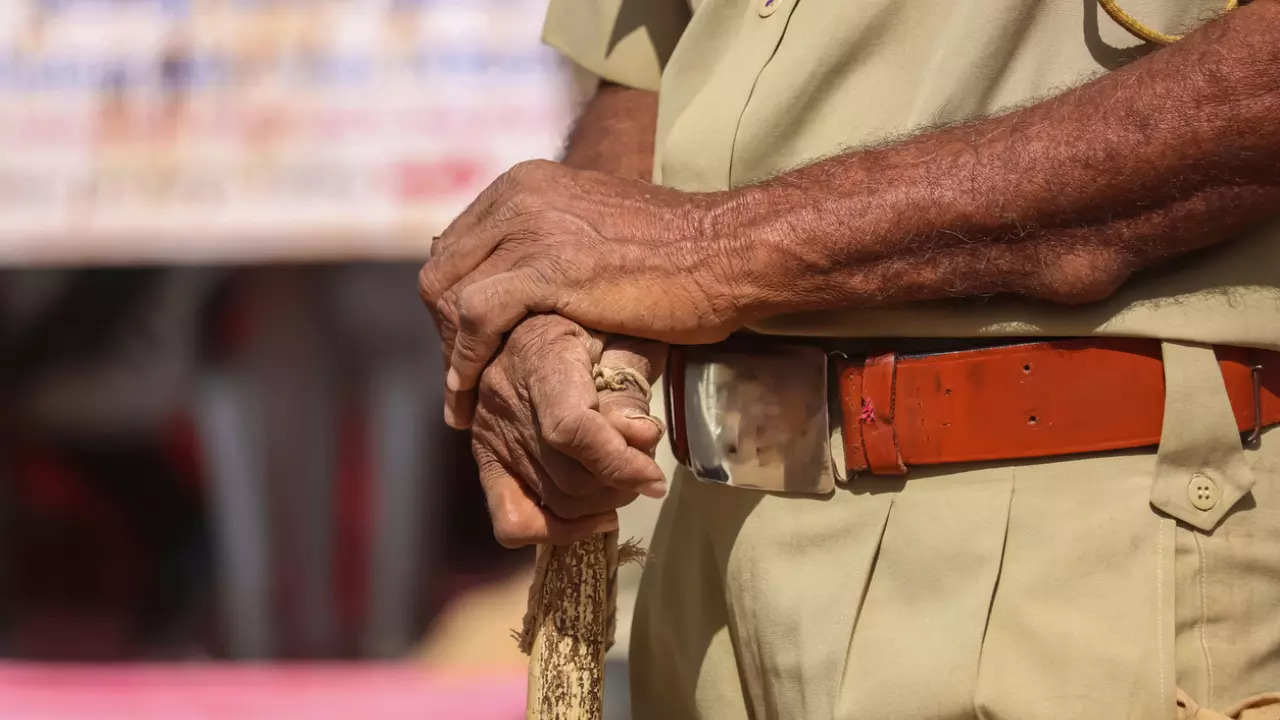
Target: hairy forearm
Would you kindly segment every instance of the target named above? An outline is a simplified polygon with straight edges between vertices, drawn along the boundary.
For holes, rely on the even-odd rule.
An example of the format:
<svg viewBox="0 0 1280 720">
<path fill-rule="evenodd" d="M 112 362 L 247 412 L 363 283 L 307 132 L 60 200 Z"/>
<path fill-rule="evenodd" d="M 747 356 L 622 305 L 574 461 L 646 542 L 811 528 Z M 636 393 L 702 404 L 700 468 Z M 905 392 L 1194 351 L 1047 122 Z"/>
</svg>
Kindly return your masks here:
<svg viewBox="0 0 1280 720">
<path fill-rule="evenodd" d="M 722 254 L 734 264 L 729 277 L 742 278 L 738 300 L 750 317 L 813 309 L 882 305 L 940 298 L 1012 293 L 1065 303 L 1091 302 L 1107 296 L 1137 270 L 1179 254 L 1228 239 L 1248 227 L 1280 214 L 1280 0 L 1260 0 L 1196 31 L 1182 41 L 1062 95 L 996 118 L 922 134 L 894 145 L 839 155 L 734 193 L 712 223 L 725 219 L 733 225 Z"/>
<path fill-rule="evenodd" d="M 563 163 L 577 169 L 592 170 L 646 180 L 652 176 L 652 172 L 657 116 L 657 93 L 607 83 L 603 83 L 581 113 L 567 143 Z"/>
<path fill-rule="evenodd" d="M 648 180 L 652 177 L 657 118 L 658 93 L 607 83 L 602 83 L 581 113 L 568 139 L 562 163 L 576 169 L 590 170 L 639 179 Z M 634 340 L 621 336 L 604 336 L 605 345 L 610 348 L 629 348 Z"/>
</svg>

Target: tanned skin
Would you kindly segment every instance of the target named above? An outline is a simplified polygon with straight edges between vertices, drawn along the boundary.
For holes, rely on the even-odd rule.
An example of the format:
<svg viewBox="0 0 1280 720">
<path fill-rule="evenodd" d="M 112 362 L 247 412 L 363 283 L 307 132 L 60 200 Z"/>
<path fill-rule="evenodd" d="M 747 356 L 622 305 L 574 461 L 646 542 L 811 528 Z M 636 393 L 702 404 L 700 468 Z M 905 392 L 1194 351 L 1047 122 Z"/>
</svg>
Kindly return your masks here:
<svg viewBox="0 0 1280 720">
<path fill-rule="evenodd" d="M 1280 0 L 1256 0 L 1188 34 L 1182 41 L 1055 97 L 1009 113 L 822 160 L 753 186 L 712 193 L 687 193 L 612 174 L 541 162 L 521 164 L 496 181 L 445 231 L 420 275 L 420 294 L 439 313 L 457 320 L 447 385 L 454 397 L 469 394 L 508 330 L 532 313 L 553 313 L 595 330 L 677 343 L 712 343 L 759 319 L 808 310 L 851 309 L 1003 293 L 1070 305 L 1102 300 L 1140 269 L 1228 239 L 1280 213 Z"/>
<path fill-rule="evenodd" d="M 1181 42 L 1062 95 L 1000 117 L 921 135 L 896 145 L 834 157 L 743 191 L 740 214 L 752 215 L 741 249 L 767 266 L 786 270 L 781 283 L 758 283 L 740 303 L 748 316 L 796 310 L 894 304 L 927 299 L 1010 293 L 1069 304 L 1093 302 L 1109 296 L 1136 271 L 1180 254 L 1221 242 L 1262 221 L 1280 217 L 1280 2 L 1262 0 L 1201 28 Z M 756 203 L 766 204 L 768 211 L 751 213 Z"/>
<path fill-rule="evenodd" d="M 598 171 L 635 179 L 648 180 L 652 175 L 656 134 L 658 103 L 658 93 L 607 83 L 603 83 L 581 113 L 569 138 L 562 163 L 569 168 Z"/>
<path fill-rule="evenodd" d="M 654 383 L 665 363 L 665 345 L 589 332 L 568 319 L 552 314 L 536 314 L 519 322 L 482 376 L 478 393 L 450 393 L 445 417 L 451 425 L 472 429 L 473 447 L 497 539 L 508 548 L 537 543 L 564 544 L 617 527 L 616 509 L 644 494 L 658 498 L 666 492 L 662 472 L 650 456 L 662 436 L 661 425 L 648 418 L 648 399 L 636 387 L 597 393 L 592 373 L 595 365 L 630 368 Z M 605 84 L 585 106 L 566 146 L 564 164 L 635 179 L 651 176 L 657 107 L 656 93 Z M 446 358 L 451 348 L 454 315 L 449 308 L 433 313 L 445 343 Z"/>
</svg>

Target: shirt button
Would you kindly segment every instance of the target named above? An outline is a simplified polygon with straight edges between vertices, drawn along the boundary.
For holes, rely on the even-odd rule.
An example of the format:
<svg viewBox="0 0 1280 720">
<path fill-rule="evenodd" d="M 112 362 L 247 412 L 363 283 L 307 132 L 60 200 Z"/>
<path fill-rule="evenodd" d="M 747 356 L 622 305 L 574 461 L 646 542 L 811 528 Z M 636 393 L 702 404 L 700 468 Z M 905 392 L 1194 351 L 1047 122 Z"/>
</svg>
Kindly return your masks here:
<svg viewBox="0 0 1280 720">
<path fill-rule="evenodd" d="M 1213 509 L 1218 503 L 1221 497 L 1221 493 L 1217 484 L 1213 479 L 1202 473 L 1194 473 L 1188 487 L 1188 497 L 1192 505 L 1203 512 Z"/>
<path fill-rule="evenodd" d="M 784 1 L 785 0 L 760 0 L 761 4 L 759 12 L 761 17 L 767 17 L 773 14 Z"/>
</svg>

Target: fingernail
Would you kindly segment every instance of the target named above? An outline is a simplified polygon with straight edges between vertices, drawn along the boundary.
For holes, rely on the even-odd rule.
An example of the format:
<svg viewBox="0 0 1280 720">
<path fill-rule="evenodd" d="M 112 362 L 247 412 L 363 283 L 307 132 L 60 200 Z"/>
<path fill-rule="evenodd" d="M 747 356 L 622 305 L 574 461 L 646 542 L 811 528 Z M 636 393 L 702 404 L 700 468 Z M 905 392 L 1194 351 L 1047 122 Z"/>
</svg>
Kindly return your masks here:
<svg viewBox="0 0 1280 720">
<path fill-rule="evenodd" d="M 642 486 L 639 490 L 640 494 L 651 498 L 660 499 L 664 497 L 667 493 L 667 483 L 664 481 L 655 481 Z"/>
<path fill-rule="evenodd" d="M 648 414 L 643 411 L 632 408 L 628 408 L 622 412 L 628 419 L 649 421 L 657 427 L 660 439 L 665 435 L 666 431 L 665 422 L 659 418 Z"/>
<path fill-rule="evenodd" d="M 446 379 L 446 385 L 448 389 L 453 392 L 457 392 L 461 390 L 461 382 L 459 373 L 455 369 L 451 367 L 448 371 Z"/>
<path fill-rule="evenodd" d="M 645 415 L 642 419 L 647 419 L 656 425 L 658 430 L 658 440 L 662 439 L 666 433 L 666 426 L 664 421 L 651 415 Z"/>
<path fill-rule="evenodd" d="M 444 422 L 450 427 L 454 429 L 463 429 L 458 422 L 453 407 L 447 404 L 444 407 Z"/>
</svg>

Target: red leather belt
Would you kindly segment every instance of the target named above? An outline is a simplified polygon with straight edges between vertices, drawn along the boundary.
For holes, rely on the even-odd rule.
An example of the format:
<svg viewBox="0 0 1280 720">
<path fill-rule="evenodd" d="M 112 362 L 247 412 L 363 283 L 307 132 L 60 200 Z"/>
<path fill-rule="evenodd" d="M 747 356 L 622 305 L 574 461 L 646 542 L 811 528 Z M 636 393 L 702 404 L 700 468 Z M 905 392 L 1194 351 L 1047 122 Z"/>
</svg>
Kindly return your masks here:
<svg viewBox="0 0 1280 720">
<path fill-rule="evenodd" d="M 883 354 L 861 358 L 831 357 L 848 473 L 904 474 L 910 466 L 1044 457 L 1155 446 L 1161 437 L 1164 403 L 1164 377 L 1160 343 L 1154 340 L 1090 338 L 921 355 Z M 1280 352 L 1222 346 L 1215 348 L 1238 428 L 1255 439 L 1261 428 L 1280 423 Z M 668 370 L 675 407 L 670 409 L 673 445 L 677 458 L 688 465 L 688 448 L 682 399 L 683 369 L 680 350 L 674 349 Z"/>
</svg>

